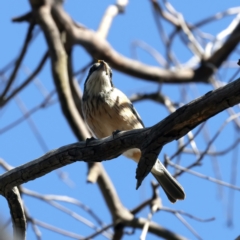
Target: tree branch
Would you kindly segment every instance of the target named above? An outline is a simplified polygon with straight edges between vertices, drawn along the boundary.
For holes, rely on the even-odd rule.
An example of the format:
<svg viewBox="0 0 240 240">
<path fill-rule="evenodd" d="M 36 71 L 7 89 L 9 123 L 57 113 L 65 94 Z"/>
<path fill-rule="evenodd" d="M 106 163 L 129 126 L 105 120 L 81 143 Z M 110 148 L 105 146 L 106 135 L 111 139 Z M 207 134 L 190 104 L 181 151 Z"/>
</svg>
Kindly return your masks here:
<svg viewBox="0 0 240 240">
<path fill-rule="evenodd" d="M 149 232 L 150 232 L 156 235 L 166 239 L 169 240 L 185 240 L 187 239 L 179 235 L 175 234 L 172 232 L 158 225 L 157 223 L 153 222 L 149 222 Z M 135 218 L 133 221 L 124 223 L 125 225 L 130 227 L 142 229 L 144 225 L 145 225 L 148 220 L 143 218 Z"/>
<path fill-rule="evenodd" d="M 86 130 L 84 121 L 82 119 L 79 115 L 74 103 L 72 96 L 71 90 L 69 86 L 69 81 L 67 65 L 67 55 L 62 43 L 59 31 L 56 24 L 52 18 L 50 13 L 51 9 L 49 5 L 46 5 L 41 7 L 34 10 L 37 20 L 43 31 L 47 42 L 48 43 L 51 60 L 52 72 L 54 81 L 57 89 L 58 95 L 60 100 L 64 99 L 61 104 L 62 110 L 67 119 L 71 122 L 70 127 L 71 125 L 73 131 L 79 139 L 83 139 L 88 133 Z"/>
<path fill-rule="evenodd" d="M 122 72 L 138 78 L 156 82 L 175 83 L 198 82 L 204 82 L 208 84 L 209 78 L 228 56 L 231 53 L 238 43 L 240 38 L 239 29 L 240 23 L 234 30 L 227 40 L 220 48 L 211 55 L 203 58 L 203 61 L 199 68 L 194 70 L 189 68 L 165 69 L 146 65 L 138 61 L 130 59 L 122 55 L 113 49 L 109 43 L 104 39 L 99 37 L 97 33 L 87 29 L 78 28 L 73 22 L 69 15 L 63 10 L 62 6 L 58 5 L 53 7 L 53 14 L 55 19 L 73 40 L 74 43 L 82 45 L 93 58 L 99 59 L 103 59 L 109 63 L 114 68 Z"/>
<path fill-rule="evenodd" d="M 31 22 L 29 26 L 23 46 L 19 56 L 17 60 L 16 59 L 15 67 L 8 81 L 7 80 L 7 84 L 0 97 L 0 102 L 3 101 L 4 98 L 11 86 L 17 74 L 19 68 L 25 55 L 27 51 L 27 49 L 32 38 L 32 32 L 34 28 L 35 24 L 34 22 Z"/>
<path fill-rule="evenodd" d="M 144 156 L 143 154 L 138 165 L 136 178 L 138 179 L 138 186 L 149 172 L 154 164 L 153 159 L 158 152 L 161 147 L 171 141 L 176 140 L 180 138 L 186 134 L 191 130 L 201 123 L 205 121 L 220 112 L 239 103 L 240 101 L 240 77 L 239 79 L 225 86 L 209 92 L 197 99 L 185 105 L 151 128 L 151 130 L 147 139 L 143 140 L 145 146 L 141 146 L 141 150 L 145 149 L 148 155 Z"/>
<path fill-rule="evenodd" d="M 28 78 L 24 81 L 23 82 L 20 86 L 13 90 L 9 95 L 10 96 L 8 96 L 0 102 L 0 106 L 2 106 L 4 105 L 10 100 L 25 87 L 30 83 L 41 70 L 43 67 L 49 55 L 48 52 L 46 52 L 39 63 L 37 67 Z"/>
<path fill-rule="evenodd" d="M 75 99 L 75 103 L 74 101 L 69 82 L 69 74 L 68 69 L 71 73 L 71 69 L 68 66 L 67 55 L 62 43 L 59 31 L 52 17 L 50 12 L 51 8 L 47 5 L 34 9 L 36 15 L 39 23 L 42 28 L 48 43 L 52 65 L 52 69 L 54 81 L 58 92 L 61 105 L 63 111 L 69 123 L 77 137 L 80 141 L 90 136 L 90 135 L 76 107 L 77 103 L 76 99 L 78 95 L 74 93 Z M 97 168 L 97 173 L 95 176 L 102 193 L 112 215 L 114 222 L 118 219 L 131 219 L 134 217 L 132 215 L 122 204 L 110 179 L 104 169 L 100 164 L 96 164 Z M 79 105 L 81 105 L 81 99 L 78 100 Z"/>
<path fill-rule="evenodd" d="M 205 121 L 218 113 L 234 105 L 240 103 L 240 79 L 216 90 L 209 92 L 201 97 L 185 105 L 152 127 L 151 128 L 139 129 L 121 132 L 116 135 L 108 137 L 103 139 L 90 141 L 87 145 L 83 142 L 68 145 L 52 151 L 35 160 L 14 169 L 0 176 L 0 194 L 3 194 L 4 190 L 17 186 L 44 175 L 51 171 L 76 161 L 97 162 L 105 160 L 109 160 L 121 154 L 128 149 L 135 148 L 143 149 L 148 148 L 148 151 L 153 153 L 157 151 L 164 145 L 183 136 L 189 131 L 204 121 Z M 142 158 L 139 164 L 141 170 Z"/>
<path fill-rule="evenodd" d="M 120 71 L 130 75 L 141 79 L 150 80 L 156 82 L 176 83 L 191 82 L 195 81 L 198 82 L 207 82 L 209 75 L 200 78 L 197 76 L 195 76 L 195 71 L 191 69 L 186 69 L 168 70 L 157 67 L 149 66 L 138 61 L 130 59 L 122 55 L 113 49 L 109 43 L 104 39 L 99 37 L 98 34 L 90 30 L 86 29 L 79 28 L 73 24 L 73 21 L 67 13 L 63 9 L 61 6 L 53 6 L 53 13 L 54 17 L 58 23 L 67 33 L 72 38 L 74 43 L 82 45 L 90 55 L 94 58 L 99 59 L 103 59 L 109 63 L 112 67 Z"/>
<path fill-rule="evenodd" d="M 27 225 L 25 216 L 24 211 L 23 205 L 20 194 L 17 187 L 13 187 L 12 189 L 7 189 L 4 195 L 6 197 L 9 206 L 12 219 L 13 226 L 14 232 L 14 239 L 23 240 L 27 239 L 26 238 L 26 231 Z"/>
</svg>

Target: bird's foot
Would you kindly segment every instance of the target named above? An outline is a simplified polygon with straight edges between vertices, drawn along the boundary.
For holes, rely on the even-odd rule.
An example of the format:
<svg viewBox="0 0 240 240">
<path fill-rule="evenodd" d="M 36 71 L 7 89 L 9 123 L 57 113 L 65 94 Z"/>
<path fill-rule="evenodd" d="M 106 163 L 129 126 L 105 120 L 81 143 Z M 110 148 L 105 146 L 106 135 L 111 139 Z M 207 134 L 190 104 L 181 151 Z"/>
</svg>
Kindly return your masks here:
<svg viewBox="0 0 240 240">
<path fill-rule="evenodd" d="M 122 132 L 120 130 L 116 130 L 112 132 L 113 139 L 118 133 Z"/>
<path fill-rule="evenodd" d="M 96 138 L 92 137 L 91 138 L 87 138 L 86 141 L 86 146 L 88 146 L 88 144 L 92 141 L 96 140 Z"/>
</svg>

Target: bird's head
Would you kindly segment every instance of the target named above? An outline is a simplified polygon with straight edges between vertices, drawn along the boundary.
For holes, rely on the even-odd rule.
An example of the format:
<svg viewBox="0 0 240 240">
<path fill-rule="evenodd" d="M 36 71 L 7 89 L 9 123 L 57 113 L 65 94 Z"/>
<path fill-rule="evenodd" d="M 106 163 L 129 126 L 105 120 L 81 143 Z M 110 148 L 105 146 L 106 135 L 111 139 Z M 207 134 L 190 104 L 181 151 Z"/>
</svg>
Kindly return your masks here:
<svg viewBox="0 0 240 240">
<path fill-rule="evenodd" d="M 84 92 L 88 92 L 88 94 L 90 93 L 94 95 L 98 94 L 100 92 L 106 92 L 110 91 L 113 87 L 112 78 L 112 71 L 108 64 L 104 61 L 102 60 L 98 60 L 98 62 L 93 64 L 90 69 L 84 85 Z"/>
</svg>

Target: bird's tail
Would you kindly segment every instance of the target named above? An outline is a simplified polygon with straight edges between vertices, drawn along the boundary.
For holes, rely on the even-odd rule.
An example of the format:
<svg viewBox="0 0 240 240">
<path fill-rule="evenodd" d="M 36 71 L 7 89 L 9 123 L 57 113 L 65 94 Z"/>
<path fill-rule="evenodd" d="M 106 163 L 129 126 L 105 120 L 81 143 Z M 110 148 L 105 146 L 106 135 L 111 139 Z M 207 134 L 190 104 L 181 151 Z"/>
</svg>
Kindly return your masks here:
<svg viewBox="0 0 240 240">
<path fill-rule="evenodd" d="M 179 200 L 183 200 L 185 197 L 185 193 L 183 188 L 177 181 L 168 171 L 161 162 L 157 159 L 157 160 L 151 171 L 151 172 L 154 176 L 163 189 L 167 196 L 169 200 L 173 203 L 177 201 L 179 198 Z"/>
</svg>

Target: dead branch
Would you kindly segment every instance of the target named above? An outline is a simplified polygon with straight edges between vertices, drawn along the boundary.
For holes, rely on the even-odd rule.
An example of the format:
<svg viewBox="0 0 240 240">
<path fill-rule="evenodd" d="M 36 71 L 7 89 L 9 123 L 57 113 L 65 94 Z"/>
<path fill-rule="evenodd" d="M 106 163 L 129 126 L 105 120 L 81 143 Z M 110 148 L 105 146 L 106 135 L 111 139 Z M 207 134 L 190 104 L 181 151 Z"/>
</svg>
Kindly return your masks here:
<svg viewBox="0 0 240 240">
<path fill-rule="evenodd" d="M 27 239 L 26 238 L 26 231 L 27 225 L 24 210 L 23 205 L 19 191 L 17 187 L 13 187 L 12 189 L 8 189 L 4 192 L 4 196 L 6 197 L 9 206 L 12 219 L 14 234 L 14 239 L 23 240 Z"/>
<path fill-rule="evenodd" d="M 191 69 L 177 69 L 177 71 L 172 70 L 168 70 L 162 69 L 158 67 L 154 67 L 146 65 L 138 61 L 127 58 L 115 51 L 105 39 L 99 38 L 97 34 L 91 30 L 78 28 L 72 24 L 72 19 L 64 11 L 61 6 L 57 6 L 52 9 L 53 11 L 54 17 L 58 23 L 69 35 L 72 39 L 74 44 L 78 44 L 82 45 L 93 58 L 98 59 L 103 59 L 107 62 L 114 68 L 120 71 L 135 77 L 142 79 L 158 82 L 176 83 L 197 81 L 198 82 L 207 82 L 206 77 L 202 78 L 195 76 L 195 71 Z"/>
<path fill-rule="evenodd" d="M 83 142 L 68 145 L 52 151 L 33 161 L 11 170 L 0 177 L 0 194 L 3 194 L 5 190 L 24 183 L 44 175 L 55 169 L 80 160 L 85 161 L 97 162 L 105 160 L 109 160 L 117 156 L 128 149 L 136 147 L 144 151 L 148 154 L 155 153 L 164 145 L 183 136 L 189 131 L 204 121 L 224 110 L 240 102 L 240 79 L 239 79 L 231 83 L 214 91 L 209 92 L 201 97 L 185 105 L 151 128 L 140 129 L 122 132 L 118 133 L 117 135 L 98 140 L 94 140 L 87 144 Z M 149 166 L 149 162 L 143 162 L 148 158 L 143 154 L 138 167 L 139 170 L 146 174 L 146 166 L 140 166 L 146 164 Z M 138 175 L 139 181 L 143 180 L 143 175 Z M 153 159 L 149 158 L 150 162 Z M 154 161 L 156 159 L 154 155 Z"/>
</svg>

